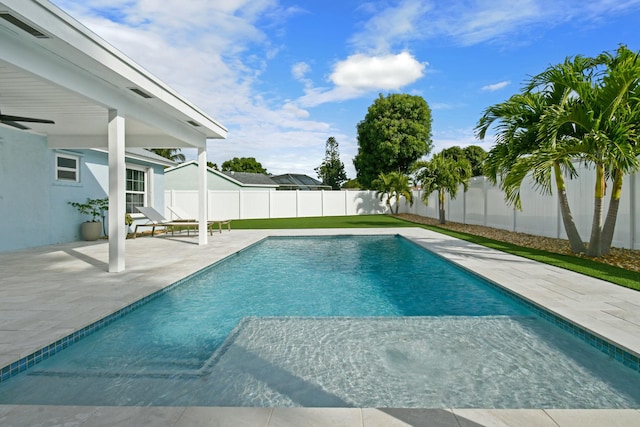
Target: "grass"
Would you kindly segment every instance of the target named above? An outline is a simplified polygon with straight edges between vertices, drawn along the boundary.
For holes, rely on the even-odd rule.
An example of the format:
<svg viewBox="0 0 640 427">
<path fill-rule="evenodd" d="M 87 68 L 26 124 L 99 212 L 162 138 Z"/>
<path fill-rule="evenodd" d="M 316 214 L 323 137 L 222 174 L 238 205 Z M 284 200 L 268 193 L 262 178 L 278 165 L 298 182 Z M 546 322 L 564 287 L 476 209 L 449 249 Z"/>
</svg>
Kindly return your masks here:
<svg viewBox="0 0 640 427">
<path fill-rule="evenodd" d="M 359 216 L 320 217 L 237 220 L 233 222 L 233 228 L 240 229 L 293 229 L 316 228 L 374 228 L 397 227 L 419 227 L 491 248 L 547 264 L 552 265 L 600 279 L 625 287 L 636 290 L 640 290 L 640 273 L 586 259 L 529 248 L 469 234 L 450 230 L 435 226 L 418 224 L 386 215 L 365 215 Z"/>
</svg>

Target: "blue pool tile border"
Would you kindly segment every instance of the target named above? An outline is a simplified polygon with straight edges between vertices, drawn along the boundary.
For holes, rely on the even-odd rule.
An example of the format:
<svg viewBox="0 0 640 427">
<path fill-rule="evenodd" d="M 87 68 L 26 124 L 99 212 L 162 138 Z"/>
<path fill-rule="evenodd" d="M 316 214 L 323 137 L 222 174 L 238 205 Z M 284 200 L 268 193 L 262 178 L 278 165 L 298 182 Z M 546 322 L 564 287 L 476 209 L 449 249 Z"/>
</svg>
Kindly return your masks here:
<svg viewBox="0 0 640 427">
<path fill-rule="evenodd" d="M 0 383 L 7 380 L 79 341 L 83 338 L 92 334 L 151 301 L 181 285 L 185 282 L 205 273 L 209 270 L 260 243 L 273 238 L 289 238 L 285 236 L 275 236 L 262 239 L 171 284 L 166 287 L 152 293 L 83 328 L 4 367 L 0 371 Z M 640 357 L 633 354 L 605 340 L 561 317 L 531 302 L 512 291 L 434 252 L 429 252 L 446 260 L 457 267 L 477 277 L 500 292 L 526 306 L 540 316 L 630 368 L 640 373 Z M 412 240 L 401 235 L 396 235 L 428 251 L 428 249 Z M 295 236 L 302 239 L 307 236 Z"/>
</svg>

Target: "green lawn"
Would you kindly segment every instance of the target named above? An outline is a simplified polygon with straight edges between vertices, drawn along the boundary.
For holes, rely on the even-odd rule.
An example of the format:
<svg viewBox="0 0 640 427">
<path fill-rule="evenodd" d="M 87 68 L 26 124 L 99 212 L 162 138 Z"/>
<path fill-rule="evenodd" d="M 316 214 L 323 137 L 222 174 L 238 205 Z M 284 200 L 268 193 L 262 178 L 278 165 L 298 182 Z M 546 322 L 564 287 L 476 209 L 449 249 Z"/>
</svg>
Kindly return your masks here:
<svg viewBox="0 0 640 427">
<path fill-rule="evenodd" d="M 420 227 L 488 247 L 548 264 L 574 271 L 636 290 L 640 290 L 640 273 L 638 273 L 587 259 L 537 250 L 473 235 L 449 230 L 435 226 L 421 225 L 386 215 L 366 215 L 356 216 L 262 219 L 233 221 L 233 228 L 240 229 L 292 229 L 315 228 L 372 228 L 395 227 Z"/>
</svg>

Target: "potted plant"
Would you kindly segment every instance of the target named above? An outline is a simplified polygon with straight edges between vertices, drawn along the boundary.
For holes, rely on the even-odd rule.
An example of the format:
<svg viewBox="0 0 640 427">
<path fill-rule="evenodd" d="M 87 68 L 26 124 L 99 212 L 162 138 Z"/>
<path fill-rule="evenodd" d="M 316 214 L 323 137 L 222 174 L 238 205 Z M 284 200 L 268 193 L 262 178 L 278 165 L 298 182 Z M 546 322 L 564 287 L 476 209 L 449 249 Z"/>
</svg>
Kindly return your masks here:
<svg viewBox="0 0 640 427">
<path fill-rule="evenodd" d="M 74 202 L 69 202 L 70 205 L 78 209 L 83 214 L 91 216 L 91 220 L 81 224 L 81 231 L 83 239 L 89 241 L 93 241 L 99 239 L 102 235 L 102 222 L 96 218 L 100 217 L 104 218 L 103 212 L 108 209 L 108 198 L 98 199 L 94 199 L 88 198 L 86 203 Z"/>
</svg>

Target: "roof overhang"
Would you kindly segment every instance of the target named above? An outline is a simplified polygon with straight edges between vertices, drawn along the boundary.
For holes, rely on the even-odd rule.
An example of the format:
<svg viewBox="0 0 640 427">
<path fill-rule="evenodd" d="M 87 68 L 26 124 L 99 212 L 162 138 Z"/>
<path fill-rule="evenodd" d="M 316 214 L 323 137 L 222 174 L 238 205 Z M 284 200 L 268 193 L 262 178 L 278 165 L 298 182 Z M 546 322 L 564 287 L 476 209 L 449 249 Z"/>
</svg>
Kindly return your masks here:
<svg viewBox="0 0 640 427">
<path fill-rule="evenodd" d="M 0 0 L 0 110 L 5 114 L 54 120 L 55 124 L 24 123 L 34 132 L 46 135 L 50 148 L 107 148 L 107 127 L 109 110 L 115 110 L 126 119 L 125 134 L 127 147 L 165 148 L 192 147 L 205 147 L 207 139 L 226 138 L 227 129 L 154 76 L 86 28 L 59 8 L 45 0 Z"/>
</svg>

